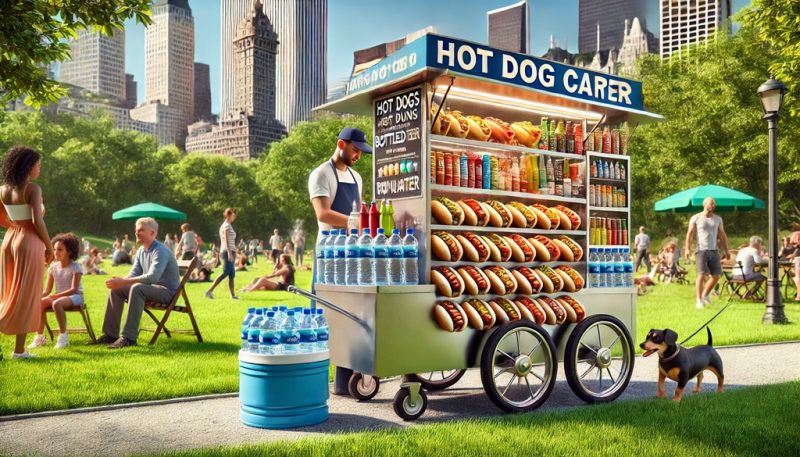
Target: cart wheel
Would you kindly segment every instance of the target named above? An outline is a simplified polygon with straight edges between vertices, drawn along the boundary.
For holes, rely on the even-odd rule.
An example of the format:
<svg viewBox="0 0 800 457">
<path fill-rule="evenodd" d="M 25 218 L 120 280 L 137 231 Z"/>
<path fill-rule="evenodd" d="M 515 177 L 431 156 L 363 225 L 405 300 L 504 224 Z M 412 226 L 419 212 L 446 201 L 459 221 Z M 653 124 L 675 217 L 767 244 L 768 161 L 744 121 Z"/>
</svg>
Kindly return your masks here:
<svg viewBox="0 0 800 457">
<path fill-rule="evenodd" d="M 359 401 L 367 401 L 373 398 L 378 392 L 380 383 L 379 378 L 367 375 L 366 376 L 361 373 L 355 372 L 351 376 L 348 383 L 348 391 L 351 396 Z"/>
<path fill-rule="evenodd" d="M 425 391 L 421 389 L 418 383 L 416 387 L 417 394 L 413 395 L 414 387 L 402 387 L 394 397 L 393 406 L 395 413 L 405 421 L 412 421 L 417 419 L 426 411 L 428 399 Z"/>
<path fill-rule="evenodd" d="M 419 382 L 426 391 L 437 391 L 446 389 L 454 385 L 463 377 L 466 372 L 463 368 L 459 370 L 438 371 L 405 375 L 405 380 L 411 382 Z"/>
<path fill-rule="evenodd" d="M 494 404 L 506 412 L 520 412 L 529 411 L 541 406 L 553 390 L 556 381 L 557 367 L 556 348 L 550 335 L 536 324 L 524 321 L 518 321 L 498 328 L 488 338 L 481 357 L 481 380 L 487 395 Z"/>
<path fill-rule="evenodd" d="M 629 382 L 633 372 L 634 358 L 633 341 L 625 325 L 618 319 L 609 315 L 594 315 L 577 324 L 567 341 L 564 356 L 564 368 L 569 386 L 578 397 L 589 403 L 603 403 L 612 401 L 622 394 Z"/>
</svg>

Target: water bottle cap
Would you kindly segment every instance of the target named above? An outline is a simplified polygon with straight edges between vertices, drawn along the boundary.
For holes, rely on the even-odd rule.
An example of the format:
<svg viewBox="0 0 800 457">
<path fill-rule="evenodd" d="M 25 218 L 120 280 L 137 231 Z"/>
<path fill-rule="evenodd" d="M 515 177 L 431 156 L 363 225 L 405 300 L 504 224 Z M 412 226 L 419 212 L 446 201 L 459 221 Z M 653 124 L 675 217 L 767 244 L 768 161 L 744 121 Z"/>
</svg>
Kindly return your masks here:
<svg viewBox="0 0 800 457">
<path fill-rule="evenodd" d="M 287 312 L 287 315 L 291 317 L 292 316 L 294 316 L 295 312 L 290 310 L 290 311 Z"/>
<path fill-rule="evenodd" d="M 248 309 L 248 313 L 252 314 L 255 313 L 256 308 L 255 307 L 251 307 L 249 308 Z"/>
<path fill-rule="evenodd" d="M 340 229 L 339 232 L 340 235 L 346 235 L 346 229 Z"/>
<path fill-rule="evenodd" d="M 318 315 L 322 315 L 323 313 L 323 309 L 319 308 L 316 309 L 316 314 Z"/>
<path fill-rule="evenodd" d="M 384 228 L 380 227 L 377 232 L 379 234 L 384 234 L 385 232 Z"/>
<path fill-rule="evenodd" d="M 280 308 L 277 306 L 273 306 L 272 309 L 272 311 L 277 311 L 275 312 L 279 311 Z"/>
<path fill-rule="evenodd" d="M 258 309 L 255 311 L 256 315 L 261 315 L 263 314 L 263 310 L 262 309 Z"/>
<path fill-rule="evenodd" d="M 325 236 L 329 234 L 329 231 L 327 230 L 322 230 L 322 232 L 321 232 L 323 236 Z"/>
<path fill-rule="evenodd" d="M 285 312 L 287 310 L 287 306 L 280 306 L 279 309 L 280 311 Z"/>
<path fill-rule="evenodd" d="M 412 228 L 407 228 L 406 230 L 406 234 L 409 235 L 413 235 L 414 231 L 414 229 Z"/>
<path fill-rule="evenodd" d="M 400 233 L 399 229 L 396 228 L 392 230 L 392 233 L 393 235 L 398 234 Z"/>
<path fill-rule="evenodd" d="M 303 312 L 304 315 L 310 315 L 311 310 L 309 309 L 304 309 Z"/>
<path fill-rule="evenodd" d="M 356 234 L 358 233 L 358 229 L 353 228 L 353 229 L 350 230 L 350 233 L 351 235 Z"/>
<path fill-rule="evenodd" d="M 370 235 L 370 231 L 371 232 L 369 228 L 365 228 L 364 230 L 363 228 L 363 234 L 366 235 Z"/>
<path fill-rule="evenodd" d="M 302 312 L 303 308 L 298 306 L 299 307 L 294 307 L 293 310 L 297 313 L 298 313 Z"/>
<path fill-rule="evenodd" d="M 272 318 L 274 317 L 275 313 L 272 311 L 268 311 L 267 313 L 267 317 Z"/>
</svg>

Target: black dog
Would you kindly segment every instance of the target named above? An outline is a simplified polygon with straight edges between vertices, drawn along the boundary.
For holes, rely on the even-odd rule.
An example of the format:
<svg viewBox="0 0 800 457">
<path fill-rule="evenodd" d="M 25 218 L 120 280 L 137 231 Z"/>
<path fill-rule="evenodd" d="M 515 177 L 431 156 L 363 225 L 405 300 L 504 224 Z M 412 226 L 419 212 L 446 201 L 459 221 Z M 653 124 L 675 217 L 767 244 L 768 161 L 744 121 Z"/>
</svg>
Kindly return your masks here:
<svg viewBox="0 0 800 457">
<path fill-rule="evenodd" d="M 689 380 L 696 376 L 697 380 L 694 392 L 700 392 L 704 370 L 709 370 L 717 377 L 718 383 L 717 392 L 722 392 L 724 379 L 722 360 L 717 352 L 712 346 L 711 330 L 707 326 L 708 344 L 690 348 L 683 348 L 676 343 L 677 333 L 670 329 L 660 330 L 651 329 L 644 342 L 639 345 L 644 351 L 644 358 L 658 351 L 659 358 L 659 373 L 657 398 L 663 398 L 665 394 L 665 379 L 668 378 L 678 383 L 674 396 L 672 401 L 680 401 L 684 390 Z"/>
</svg>

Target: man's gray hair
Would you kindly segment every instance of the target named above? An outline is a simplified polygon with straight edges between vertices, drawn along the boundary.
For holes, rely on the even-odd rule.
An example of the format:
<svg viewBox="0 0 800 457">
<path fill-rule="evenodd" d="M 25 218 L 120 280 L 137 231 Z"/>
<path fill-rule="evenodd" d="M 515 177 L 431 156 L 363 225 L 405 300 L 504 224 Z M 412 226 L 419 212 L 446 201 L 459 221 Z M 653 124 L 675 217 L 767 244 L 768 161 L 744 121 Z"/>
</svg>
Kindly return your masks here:
<svg viewBox="0 0 800 457">
<path fill-rule="evenodd" d="M 143 217 L 145 218 L 140 218 L 136 221 L 136 225 L 141 225 L 153 230 L 157 233 L 158 231 L 158 224 L 156 220 L 154 218 L 150 217 Z"/>
<path fill-rule="evenodd" d="M 761 244 L 763 244 L 763 240 L 761 237 L 757 236 L 751 236 L 749 241 L 749 245 L 751 246 L 755 246 Z"/>
</svg>

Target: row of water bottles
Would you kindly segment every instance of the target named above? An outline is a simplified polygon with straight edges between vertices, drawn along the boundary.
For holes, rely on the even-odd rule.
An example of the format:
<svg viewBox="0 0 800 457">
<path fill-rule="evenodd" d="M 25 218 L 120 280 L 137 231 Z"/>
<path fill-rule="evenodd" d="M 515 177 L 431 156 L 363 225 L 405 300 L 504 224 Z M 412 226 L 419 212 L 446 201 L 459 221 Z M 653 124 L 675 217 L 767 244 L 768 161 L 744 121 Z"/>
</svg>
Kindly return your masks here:
<svg viewBox="0 0 800 457">
<path fill-rule="evenodd" d="M 630 252 L 630 248 L 623 247 L 621 248 L 590 248 L 588 257 L 589 281 L 592 287 L 633 287 L 633 261 Z"/>
<path fill-rule="evenodd" d="M 369 229 L 365 228 L 359 238 L 357 229 L 351 229 L 350 236 L 346 235 L 345 229 L 324 231 L 317 241 L 316 250 L 316 284 L 352 285 L 418 285 L 418 243 L 412 228 L 407 229 L 405 237 L 401 238 L 399 229 L 393 229 L 390 237 L 387 238 L 383 228 L 378 228 L 376 236 L 372 237 Z"/>
<path fill-rule="evenodd" d="M 322 352 L 328 349 L 328 324 L 321 308 L 312 309 L 297 307 L 290 310 L 285 306 L 275 306 L 271 308 L 249 308 L 247 314 L 242 322 L 241 331 L 242 350 L 247 352 L 273 355 Z"/>
</svg>

